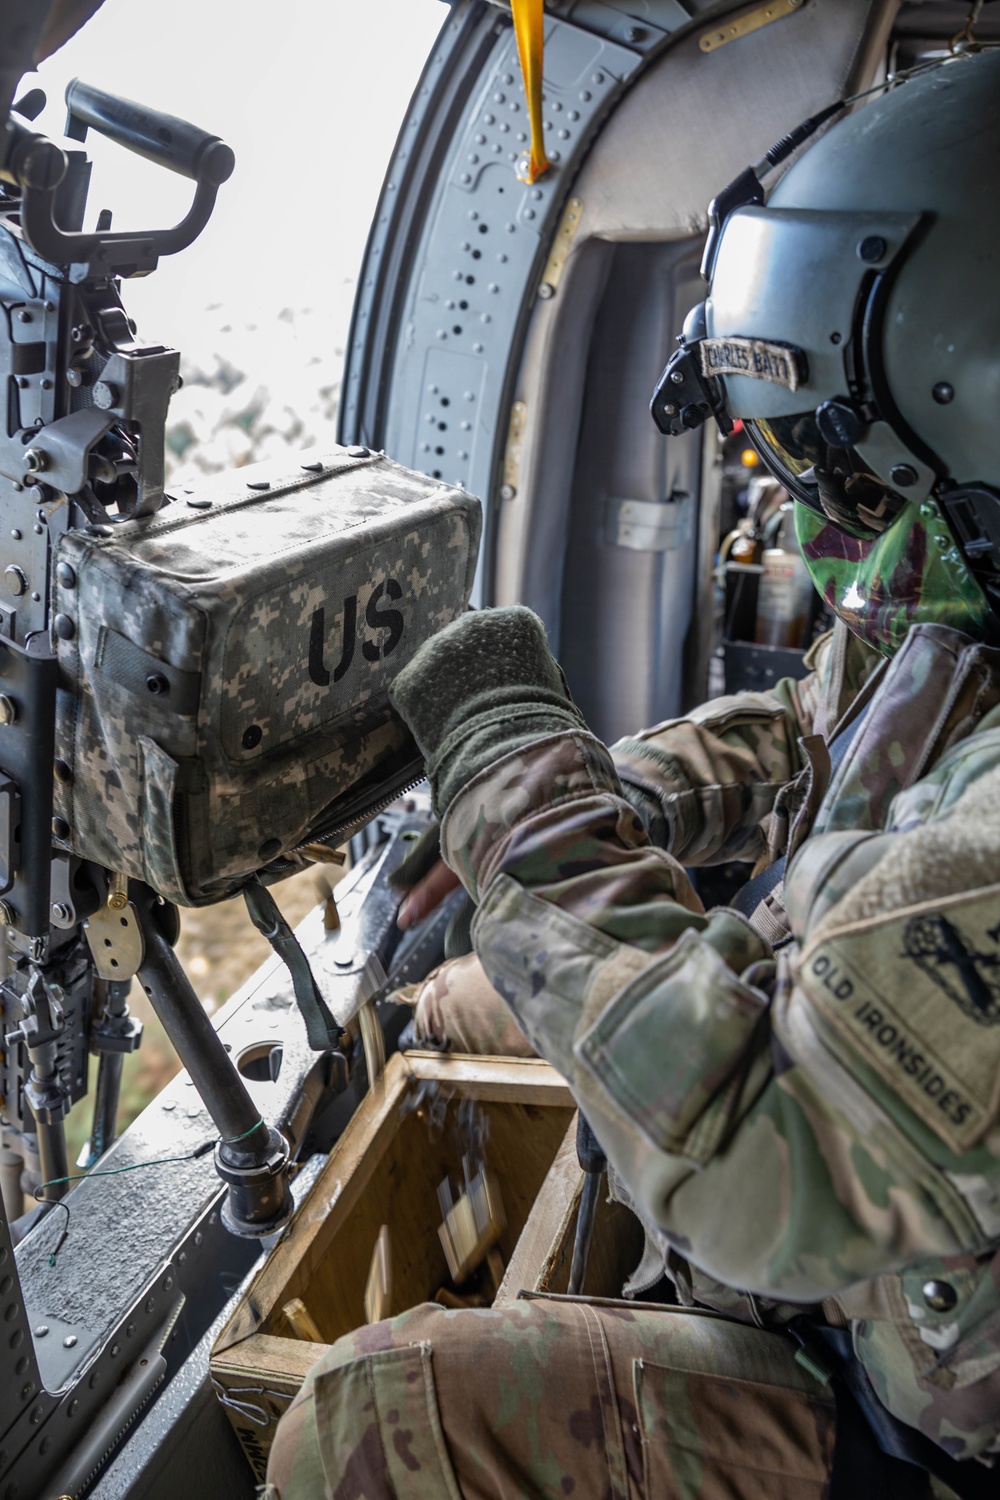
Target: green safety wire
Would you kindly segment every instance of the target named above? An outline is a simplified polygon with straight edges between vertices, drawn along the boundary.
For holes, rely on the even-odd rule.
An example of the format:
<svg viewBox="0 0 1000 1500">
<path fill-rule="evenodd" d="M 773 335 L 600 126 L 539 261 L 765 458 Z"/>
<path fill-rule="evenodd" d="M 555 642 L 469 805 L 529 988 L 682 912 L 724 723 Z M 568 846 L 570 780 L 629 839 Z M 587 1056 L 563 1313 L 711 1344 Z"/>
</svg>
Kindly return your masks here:
<svg viewBox="0 0 1000 1500">
<path fill-rule="evenodd" d="M 99 1169 L 49 1180 L 42 1183 L 34 1190 L 33 1196 L 37 1202 L 48 1203 L 51 1207 L 64 1209 L 66 1217 L 58 1242 L 48 1258 L 48 1264 L 55 1267 L 57 1255 L 66 1241 L 70 1225 L 70 1208 L 64 1199 L 47 1199 L 42 1196 L 47 1188 L 54 1186 L 82 1181 L 96 1176 L 113 1176 L 163 1165 L 201 1159 L 218 1145 L 239 1143 L 265 1123 L 260 1118 L 254 1125 L 237 1137 L 228 1139 L 219 1137 L 202 1143 L 192 1152 L 187 1154 L 134 1163 L 117 1168 Z"/>
</svg>

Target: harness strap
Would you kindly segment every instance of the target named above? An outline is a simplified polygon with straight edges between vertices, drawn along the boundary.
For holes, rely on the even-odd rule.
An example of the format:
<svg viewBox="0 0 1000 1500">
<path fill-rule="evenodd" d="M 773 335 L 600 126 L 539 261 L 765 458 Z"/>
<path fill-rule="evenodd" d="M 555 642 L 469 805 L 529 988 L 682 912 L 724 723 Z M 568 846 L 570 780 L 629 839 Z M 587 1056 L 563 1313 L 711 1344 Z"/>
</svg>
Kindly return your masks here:
<svg viewBox="0 0 1000 1500">
<path fill-rule="evenodd" d="M 914 1487 L 917 1475 L 930 1473 L 943 1481 L 962 1500 L 995 1500 L 998 1490 L 997 1471 L 972 1460 L 956 1461 L 927 1436 L 892 1415 L 877 1396 L 860 1361 L 853 1354 L 850 1330 L 810 1324 L 803 1318 L 803 1329 L 790 1326 L 791 1333 L 807 1348 L 818 1340 L 832 1365 L 838 1404 L 838 1429 L 842 1411 L 846 1419 L 845 1443 L 842 1450 L 839 1431 L 834 1463 L 834 1488 L 831 1499 L 881 1493 L 903 1500 L 903 1496 L 928 1492 Z M 873 1459 L 891 1462 L 892 1486 L 882 1491 L 869 1487 Z M 877 1450 L 873 1456 L 870 1446 L 866 1458 L 863 1437 L 855 1425 L 860 1417 Z M 843 1481 L 837 1490 L 837 1479 Z"/>
<path fill-rule="evenodd" d="M 787 854 L 777 859 L 742 886 L 728 904 L 754 923 L 768 941 L 776 942 L 786 935 L 786 930 L 765 903 L 772 896 L 779 902 L 788 859 Z M 829 746 L 831 782 L 842 764 L 869 712 L 870 703 L 839 733 Z"/>
<path fill-rule="evenodd" d="M 330 1011 L 320 991 L 305 953 L 267 888 L 254 875 L 244 888 L 244 898 L 252 923 L 269 941 L 275 952 L 285 964 L 292 981 L 294 995 L 305 1024 L 310 1047 L 317 1051 L 337 1048 L 344 1033 Z"/>
</svg>

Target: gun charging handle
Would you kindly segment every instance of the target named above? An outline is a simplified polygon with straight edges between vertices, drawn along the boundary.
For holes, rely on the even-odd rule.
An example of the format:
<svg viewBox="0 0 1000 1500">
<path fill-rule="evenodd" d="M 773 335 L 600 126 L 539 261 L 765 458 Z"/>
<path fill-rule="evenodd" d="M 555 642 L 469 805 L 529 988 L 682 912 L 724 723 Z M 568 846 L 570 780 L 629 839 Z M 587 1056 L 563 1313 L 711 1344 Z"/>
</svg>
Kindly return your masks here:
<svg viewBox="0 0 1000 1500">
<path fill-rule="evenodd" d="M 133 881 L 130 890 L 145 949 L 137 976 L 218 1130 L 220 1139 L 215 1151 L 215 1168 L 229 1189 L 222 1211 L 223 1221 L 232 1234 L 260 1238 L 281 1228 L 294 1210 L 288 1183 L 289 1146 L 280 1133 L 266 1124 L 174 953 L 171 939 L 177 933 L 166 931 L 162 913 L 174 914 L 174 908 L 159 905 L 153 892 Z"/>
<path fill-rule="evenodd" d="M 235 167 L 235 156 L 231 148 L 218 137 L 177 117 L 154 110 L 142 104 L 111 95 L 76 78 L 66 87 L 65 98 L 68 110 L 66 133 L 70 139 L 84 141 L 89 127 L 158 165 L 216 189 L 230 177 Z"/>
<path fill-rule="evenodd" d="M 147 273 L 155 269 L 159 256 L 184 250 L 201 233 L 211 216 L 219 187 L 233 174 L 236 155 L 220 138 L 178 118 L 109 94 L 76 78 L 66 89 L 68 112 L 66 136 L 82 143 L 91 127 L 128 150 L 196 182 L 195 197 L 185 217 L 170 229 L 112 232 L 108 221 L 92 232 L 64 229 L 56 220 L 56 192 L 67 165 L 66 154 L 18 124 L 12 152 L 12 168 L 22 191 L 19 222 L 26 239 L 41 256 L 55 264 L 76 267 L 75 279 L 112 274 L 127 276 Z"/>
</svg>

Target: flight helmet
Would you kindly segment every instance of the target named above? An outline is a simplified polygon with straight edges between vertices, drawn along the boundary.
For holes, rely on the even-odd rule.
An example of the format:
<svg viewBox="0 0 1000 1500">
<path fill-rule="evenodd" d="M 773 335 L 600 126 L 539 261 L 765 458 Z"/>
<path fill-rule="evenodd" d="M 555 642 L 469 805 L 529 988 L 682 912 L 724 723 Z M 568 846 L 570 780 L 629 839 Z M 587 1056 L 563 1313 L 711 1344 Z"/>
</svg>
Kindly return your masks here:
<svg viewBox="0 0 1000 1500">
<path fill-rule="evenodd" d="M 830 606 L 855 632 L 890 656 L 913 623 L 935 620 L 985 638 L 1000 633 L 1000 54 L 999 50 L 955 57 L 920 70 L 839 120 L 798 157 L 766 198 L 760 178 L 843 105 L 839 103 L 801 126 L 713 201 L 702 273 L 710 284 L 707 299 L 693 310 L 653 396 L 651 412 L 663 431 L 678 435 L 714 416 L 725 433 L 739 417 L 750 440 L 796 502 L 796 529 L 811 576 Z"/>
</svg>

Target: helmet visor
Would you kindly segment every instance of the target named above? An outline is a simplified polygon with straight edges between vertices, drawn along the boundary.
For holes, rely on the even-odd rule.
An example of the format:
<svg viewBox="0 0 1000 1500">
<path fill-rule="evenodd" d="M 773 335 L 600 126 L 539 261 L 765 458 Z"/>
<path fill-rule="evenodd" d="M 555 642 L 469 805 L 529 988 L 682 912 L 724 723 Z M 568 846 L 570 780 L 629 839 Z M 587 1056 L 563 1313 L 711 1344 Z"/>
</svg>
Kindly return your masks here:
<svg viewBox="0 0 1000 1500">
<path fill-rule="evenodd" d="M 856 448 L 832 446 L 821 434 L 813 411 L 791 416 L 766 419 L 744 419 L 744 429 L 768 466 L 796 500 L 855 537 L 867 539 L 879 536 L 890 526 L 908 502 L 874 473 Z"/>
</svg>

